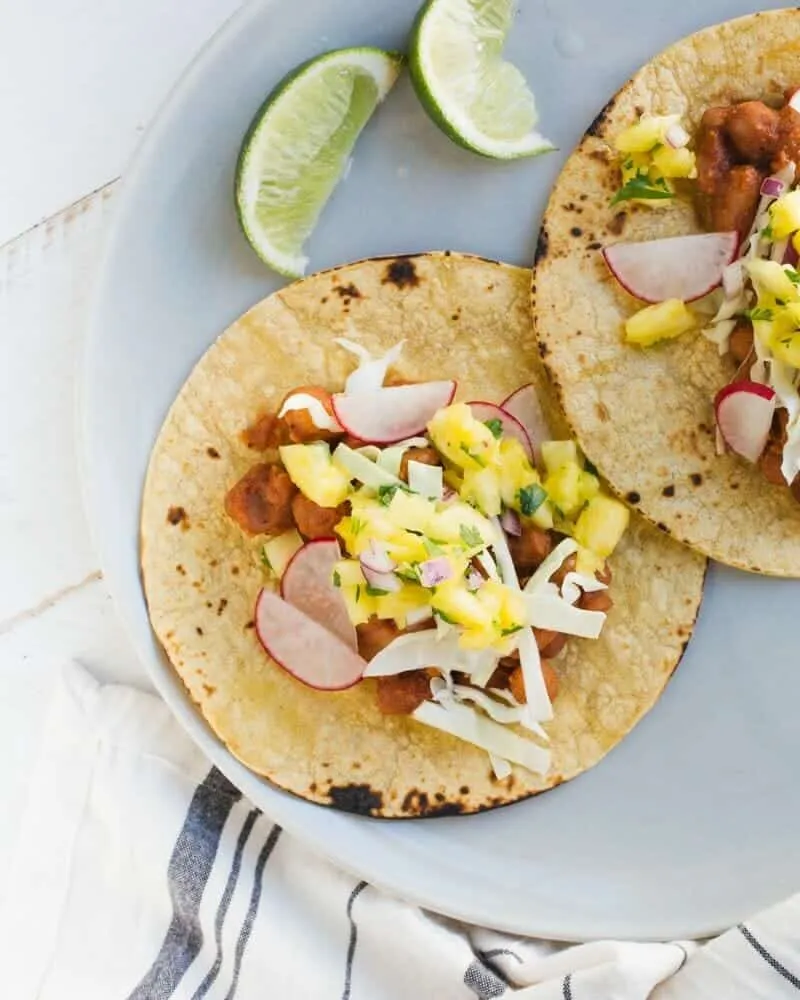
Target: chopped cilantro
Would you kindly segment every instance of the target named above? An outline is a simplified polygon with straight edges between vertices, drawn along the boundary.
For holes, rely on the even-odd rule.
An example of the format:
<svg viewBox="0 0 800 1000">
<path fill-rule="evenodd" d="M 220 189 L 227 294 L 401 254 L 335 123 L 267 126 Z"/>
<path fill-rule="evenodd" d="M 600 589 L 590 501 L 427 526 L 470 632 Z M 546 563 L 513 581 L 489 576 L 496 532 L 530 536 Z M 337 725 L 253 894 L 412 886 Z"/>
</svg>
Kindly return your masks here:
<svg viewBox="0 0 800 1000">
<path fill-rule="evenodd" d="M 611 202 L 611 207 L 623 201 L 638 199 L 650 200 L 669 199 L 674 198 L 674 194 L 669 188 L 665 180 L 661 177 L 652 182 L 647 175 L 640 173 L 629 180 L 618 190 Z"/>
<path fill-rule="evenodd" d="M 499 439 L 503 433 L 503 422 L 498 418 L 494 418 L 483 422 L 488 429 L 489 429 L 495 439 Z"/>
<path fill-rule="evenodd" d="M 477 528 L 461 524 L 459 531 L 460 537 L 464 544 L 469 548 L 484 546 L 484 540 Z"/>
<path fill-rule="evenodd" d="M 773 318 L 773 310 L 768 308 L 756 307 L 755 308 L 744 310 L 742 314 L 744 317 L 753 321 L 771 321 Z"/>
<path fill-rule="evenodd" d="M 374 597 L 383 596 L 389 593 L 389 591 L 371 586 L 370 584 L 367 584 L 365 588 L 366 595 Z"/>
<path fill-rule="evenodd" d="M 355 600 L 357 603 L 360 599 L 361 593 L 361 586 L 357 584 L 355 592 Z"/>
<path fill-rule="evenodd" d="M 547 498 L 547 492 L 539 485 L 534 483 L 520 489 L 517 494 L 517 498 L 519 503 L 521 513 L 525 516 L 532 516 L 544 502 Z"/>
<path fill-rule="evenodd" d="M 413 565 L 407 568 L 401 567 L 394 570 L 395 574 L 402 579 L 410 582 L 417 583 L 418 581 L 418 573 Z"/>
<path fill-rule="evenodd" d="M 760 230 L 760 234 L 761 238 L 766 239 L 773 239 L 774 235 L 772 225 L 768 224 Z"/>
<path fill-rule="evenodd" d="M 457 620 L 451 617 L 445 613 L 438 609 L 434 608 L 433 611 L 433 615 L 448 624 L 454 625 L 458 624 Z"/>
<path fill-rule="evenodd" d="M 332 579 L 334 587 L 339 588 L 341 587 L 341 578 L 340 574 L 338 570 L 334 570 Z"/>
<path fill-rule="evenodd" d="M 507 628 L 501 630 L 501 635 L 504 637 L 514 634 L 522 630 L 523 625 L 518 625 L 513 627 Z"/>
<path fill-rule="evenodd" d="M 267 555 L 265 547 L 262 547 L 260 554 L 260 560 L 264 567 L 270 572 L 274 572 L 272 565 Z"/>
<path fill-rule="evenodd" d="M 425 549 L 429 556 L 434 557 L 443 556 L 445 552 L 440 543 L 428 538 L 423 538 L 423 544 Z"/>
<path fill-rule="evenodd" d="M 800 284 L 800 273 L 795 268 L 791 267 L 785 267 L 785 272 L 790 281 L 794 284 Z"/>
<path fill-rule="evenodd" d="M 623 167 L 628 170 L 633 169 L 634 163 L 633 159 L 630 156 L 623 161 Z"/>
<path fill-rule="evenodd" d="M 385 506 L 389 506 L 398 490 L 406 492 L 411 492 L 409 488 L 403 484 L 389 484 L 379 486 L 378 491 L 378 500 Z"/>
<path fill-rule="evenodd" d="M 460 446 L 460 450 L 461 450 L 477 464 L 482 467 L 486 467 L 486 462 L 484 458 L 471 452 L 466 444 L 462 443 Z"/>
</svg>

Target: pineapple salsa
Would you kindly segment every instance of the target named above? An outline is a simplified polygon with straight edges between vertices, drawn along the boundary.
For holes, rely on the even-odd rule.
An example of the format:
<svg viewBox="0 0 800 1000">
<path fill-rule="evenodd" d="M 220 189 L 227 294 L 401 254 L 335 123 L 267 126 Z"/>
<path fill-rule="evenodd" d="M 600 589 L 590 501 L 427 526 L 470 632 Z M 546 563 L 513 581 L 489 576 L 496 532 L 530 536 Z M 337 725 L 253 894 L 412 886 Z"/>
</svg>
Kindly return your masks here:
<svg viewBox="0 0 800 1000">
<path fill-rule="evenodd" d="M 384 714 L 404 714 L 482 747 L 489 753 L 496 775 L 508 775 L 511 762 L 545 773 L 550 763 L 545 729 L 558 688 L 558 673 L 551 663 L 571 636 L 597 639 L 611 605 L 607 561 L 628 526 L 628 508 L 605 493 L 594 471 L 571 440 L 541 441 L 535 449 L 523 424 L 497 404 L 452 402 L 454 383 L 441 406 L 433 404 L 433 383 L 383 386 L 387 366 L 377 365 L 379 379 L 362 425 L 357 397 L 305 386 L 289 394 L 276 417 L 267 416 L 246 433 L 277 453 L 277 461 L 256 466 L 228 492 L 226 510 L 248 534 L 269 535 L 262 548 L 267 574 L 280 581 L 284 598 L 301 555 L 322 542 L 333 551 L 312 588 L 317 597 L 309 613 L 341 637 L 351 628 L 365 678 L 377 678 L 377 704 Z M 381 426 L 381 406 L 405 407 L 411 434 L 401 441 L 369 442 L 370 427 Z M 539 412 L 532 385 L 522 389 L 528 412 Z M 362 354 L 355 384 L 377 364 Z"/>
<path fill-rule="evenodd" d="M 800 147 L 800 90 L 787 91 L 782 108 L 754 100 L 706 109 L 692 138 L 676 116 L 643 116 L 614 139 L 623 184 L 612 204 L 631 200 L 655 208 L 668 205 L 679 193 L 693 194 L 698 220 L 706 233 L 605 247 L 604 259 L 624 290 L 646 304 L 627 319 L 623 327 L 626 342 L 648 348 L 697 329 L 734 363 L 730 383 L 721 387 L 713 401 L 719 454 L 728 450 L 756 465 L 769 482 L 789 488 L 800 500 L 800 189 L 796 186 Z"/>
</svg>

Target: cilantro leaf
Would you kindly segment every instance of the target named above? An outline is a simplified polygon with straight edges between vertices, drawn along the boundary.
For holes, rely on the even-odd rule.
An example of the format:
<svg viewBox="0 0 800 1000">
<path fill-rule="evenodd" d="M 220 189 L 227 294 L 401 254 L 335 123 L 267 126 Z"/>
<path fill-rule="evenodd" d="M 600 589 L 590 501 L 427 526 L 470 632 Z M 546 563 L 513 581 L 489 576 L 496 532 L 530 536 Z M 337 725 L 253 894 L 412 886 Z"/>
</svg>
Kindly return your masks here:
<svg viewBox="0 0 800 1000">
<path fill-rule="evenodd" d="M 368 583 L 365 588 L 366 595 L 375 597 L 379 596 L 383 596 L 389 593 L 388 591 L 380 588 L 374 587 Z"/>
<path fill-rule="evenodd" d="M 539 485 L 534 483 L 520 489 L 517 494 L 517 498 L 519 503 L 521 513 L 525 516 L 532 516 L 545 501 L 547 498 L 547 492 Z"/>
<path fill-rule="evenodd" d="M 790 281 L 794 284 L 800 284 L 800 273 L 795 268 L 789 267 L 784 268 L 786 274 Z"/>
<path fill-rule="evenodd" d="M 340 574 L 338 570 L 334 570 L 332 578 L 333 583 L 334 587 L 339 588 L 341 587 L 341 578 Z"/>
<path fill-rule="evenodd" d="M 498 418 L 494 418 L 483 422 L 488 429 L 489 429 L 495 439 L 499 439 L 503 433 L 503 422 Z"/>
<path fill-rule="evenodd" d="M 501 630 L 501 635 L 504 637 L 514 634 L 522 630 L 523 625 L 518 625 L 513 627 L 507 628 Z"/>
<path fill-rule="evenodd" d="M 773 239 L 774 234 L 773 229 L 771 223 L 761 229 L 759 234 L 761 238 L 768 239 Z"/>
<path fill-rule="evenodd" d="M 744 317 L 753 321 L 771 321 L 774 316 L 772 309 L 760 307 L 755 307 L 755 308 L 744 310 L 742 314 Z"/>
<path fill-rule="evenodd" d="M 454 625 L 458 624 L 457 620 L 451 617 L 437 608 L 433 608 L 433 616 L 440 618 L 444 622 L 448 624 Z"/>
<path fill-rule="evenodd" d="M 361 592 L 361 586 L 357 584 L 355 592 L 355 599 L 356 603 L 360 600 Z"/>
<path fill-rule="evenodd" d="M 619 189 L 610 203 L 611 207 L 623 201 L 637 199 L 652 200 L 671 199 L 676 197 L 662 177 L 652 182 L 646 174 L 638 174 L 629 180 Z"/>
<path fill-rule="evenodd" d="M 378 500 L 385 506 L 389 506 L 397 492 L 400 491 L 410 493 L 411 489 L 404 484 L 386 484 L 378 487 Z"/>
<path fill-rule="evenodd" d="M 266 551 L 265 547 L 262 547 L 260 554 L 260 560 L 264 567 L 270 572 L 274 572 L 272 565 Z"/>
<path fill-rule="evenodd" d="M 459 448 L 477 464 L 482 467 L 486 467 L 486 462 L 484 458 L 470 451 L 466 444 L 462 443 Z"/>
<path fill-rule="evenodd" d="M 440 544 L 428 538 L 423 538 L 423 545 L 429 556 L 436 557 L 444 555 L 445 551 Z"/>
<path fill-rule="evenodd" d="M 468 526 L 461 524 L 459 531 L 460 537 L 464 544 L 469 548 L 484 546 L 484 541 L 482 536 L 478 529 L 472 526 Z"/>
</svg>

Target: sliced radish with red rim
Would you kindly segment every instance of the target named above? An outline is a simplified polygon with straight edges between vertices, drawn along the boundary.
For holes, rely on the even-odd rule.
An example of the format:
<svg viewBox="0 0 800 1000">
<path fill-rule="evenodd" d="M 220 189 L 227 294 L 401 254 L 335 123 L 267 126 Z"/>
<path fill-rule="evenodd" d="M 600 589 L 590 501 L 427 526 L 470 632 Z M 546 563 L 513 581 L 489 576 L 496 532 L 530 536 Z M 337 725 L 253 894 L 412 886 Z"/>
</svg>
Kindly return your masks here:
<svg viewBox="0 0 800 1000">
<path fill-rule="evenodd" d="M 740 381 L 726 386 L 720 390 L 715 399 L 715 409 L 717 425 L 725 443 L 732 451 L 751 462 L 756 462 L 763 452 L 768 440 L 775 408 L 776 394 L 771 387 L 752 381 Z"/>
<path fill-rule="evenodd" d="M 295 553 L 288 565 L 281 580 L 281 592 L 283 599 L 339 639 L 353 650 L 357 649 L 356 630 L 349 618 L 341 592 L 333 583 L 333 571 L 335 563 L 341 558 L 339 543 L 334 539 L 317 539 L 307 543 Z"/>
<path fill-rule="evenodd" d="M 367 664 L 359 655 L 336 636 L 270 590 L 263 589 L 256 602 L 255 621 L 257 635 L 266 652 L 285 670 L 299 681 L 315 689 L 331 691 L 348 689 L 360 680 Z"/>
<path fill-rule="evenodd" d="M 331 400 L 337 419 L 350 435 L 365 442 L 380 444 L 394 443 L 420 434 L 437 411 L 450 403 L 455 395 L 456 381 L 446 380 L 399 386 L 392 386 L 364 392 L 335 394 Z"/>
<path fill-rule="evenodd" d="M 518 440 L 523 447 L 529 460 L 533 461 L 533 449 L 530 438 L 521 422 L 514 416 L 498 405 L 483 401 L 472 401 L 467 404 L 470 408 L 473 417 L 480 422 L 487 424 L 493 421 L 499 421 L 501 426 L 502 434 Z"/>
<path fill-rule="evenodd" d="M 704 297 L 721 283 L 724 269 L 735 259 L 740 239 L 735 231 L 674 237 L 638 243 L 620 243 L 604 248 L 602 253 L 606 263 L 616 279 L 629 294 L 647 303 L 656 303 L 672 299 L 691 301 Z"/>
<path fill-rule="evenodd" d="M 548 422 L 545 416 L 535 387 L 531 382 L 517 389 L 500 404 L 501 408 L 520 423 L 524 429 L 531 444 L 536 462 L 540 460 L 539 447 L 541 442 L 550 438 L 551 434 Z"/>
</svg>

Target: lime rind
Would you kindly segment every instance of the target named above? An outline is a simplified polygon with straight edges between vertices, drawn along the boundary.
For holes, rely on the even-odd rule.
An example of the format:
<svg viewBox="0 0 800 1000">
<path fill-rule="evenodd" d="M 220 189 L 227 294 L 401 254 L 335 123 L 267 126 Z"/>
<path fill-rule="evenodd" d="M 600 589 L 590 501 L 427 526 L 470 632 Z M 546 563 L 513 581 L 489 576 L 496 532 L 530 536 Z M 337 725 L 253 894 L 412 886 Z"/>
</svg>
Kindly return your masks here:
<svg viewBox="0 0 800 1000">
<path fill-rule="evenodd" d="M 337 184 L 348 168 L 352 151 L 363 128 L 397 79 L 402 63 L 401 55 L 365 47 L 335 50 L 307 62 L 285 77 L 267 98 L 257 114 L 242 145 L 236 175 L 236 201 L 240 224 L 253 248 L 269 267 L 290 278 L 302 277 L 309 261 L 302 248 Z"/>
<path fill-rule="evenodd" d="M 452 140 L 463 147 L 491 158 L 510 159 L 541 154 L 554 149 L 554 145 L 536 130 L 538 118 L 534 97 L 519 69 L 501 57 L 513 20 L 513 3 L 509 0 L 428 0 L 417 16 L 410 45 L 409 66 L 413 85 L 426 112 Z"/>
</svg>

